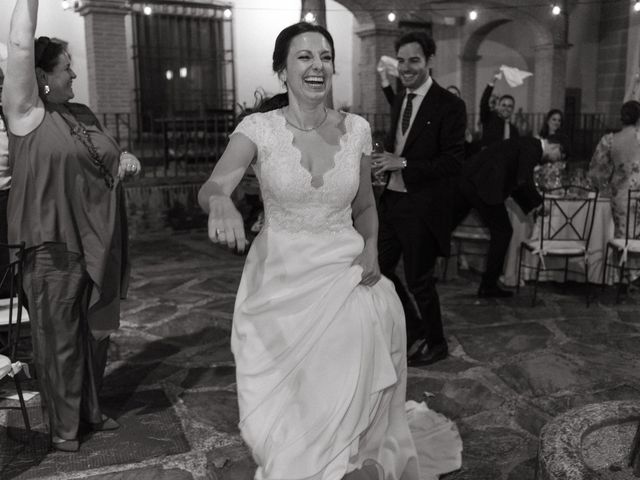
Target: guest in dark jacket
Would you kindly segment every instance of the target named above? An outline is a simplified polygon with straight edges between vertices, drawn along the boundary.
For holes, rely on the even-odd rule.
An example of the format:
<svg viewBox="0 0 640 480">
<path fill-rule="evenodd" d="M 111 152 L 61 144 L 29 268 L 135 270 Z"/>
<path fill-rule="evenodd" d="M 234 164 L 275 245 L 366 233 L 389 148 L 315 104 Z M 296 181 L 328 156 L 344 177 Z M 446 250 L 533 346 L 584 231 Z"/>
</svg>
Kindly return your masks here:
<svg viewBox="0 0 640 480">
<path fill-rule="evenodd" d="M 494 75 L 492 82 L 488 83 L 481 98 L 480 107 L 480 119 L 482 126 L 482 135 L 481 144 L 483 148 L 502 140 L 516 138 L 520 137 L 517 127 L 511 121 L 515 106 L 515 101 L 513 96 L 507 94 L 501 96 L 495 109 L 491 109 L 490 102 L 496 80 L 501 78 L 502 73 L 498 70 Z"/>
<path fill-rule="evenodd" d="M 503 265 L 513 231 L 504 202 L 508 197 L 512 197 L 526 215 L 541 204 L 542 199 L 536 188 L 533 175 L 535 166 L 540 164 L 559 161 L 563 158 L 566 142 L 564 136 L 551 136 L 546 139 L 538 139 L 527 137 L 517 138 L 501 141 L 486 148 L 465 162 L 457 187 L 454 205 L 454 228 L 466 217 L 471 209 L 476 209 L 484 223 L 488 227 L 491 237 L 487 261 L 487 266 L 478 291 L 479 297 L 507 297 L 512 295 L 512 291 L 504 290 L 498 286 L 498 279 L 503 269 Z"/>
</svg>

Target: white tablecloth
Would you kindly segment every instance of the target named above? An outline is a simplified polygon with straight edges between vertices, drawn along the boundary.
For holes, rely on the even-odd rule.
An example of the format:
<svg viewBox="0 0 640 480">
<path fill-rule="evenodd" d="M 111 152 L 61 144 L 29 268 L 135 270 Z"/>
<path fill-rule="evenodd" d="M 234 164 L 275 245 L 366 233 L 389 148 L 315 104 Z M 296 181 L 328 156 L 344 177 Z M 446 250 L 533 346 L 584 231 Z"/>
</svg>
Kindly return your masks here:
<svg viewBox="0 0 640 480">
<path fill-rule="evenodd" d="M 589 282 L 598 284 L 602 282 L 603 257 L 608 240 L 613 237 L 614 229 L 611 206 L 609 198 L 599 198 L 596 206 L 594 223 L 589 245 Z M 505 260 L 503 274 L 500 279 L 505 286 L 515 287 L 517 285 L 519 252 L 521 242 L 531 237 L 534 231 L 533 224 L 529 216 L 525 215 L 520 208 L 512 199 L 508 197 L 506 204 L 513 229 L 513 234 Z M 460 264 L 466 264 L 479 271 L 483 271 L 486 259 L 482 254 L 486 252 L 486 246 L 472 245 L 465 242 L 463 246 L 464 251 L 474 250 L 481 255 L 465 256 Z M 584 281 L 582 259 L 574 258 L 569 261 L 569 280 Z M 541 270 L 540 281 L 564 281 L 564 272 L 545 272 Z M 549 268 L 561 268 L 564 264 L 564 259 L 545 257 L 545 265 Z M 463 225 L 470 224 L 482 224 L 476 211 L 472 211 L 470 215 L 463 221 Z M 524 264 L 535 267 L 537 259 L 525 250 L 525 257 Z M 523 268 L 523 280 L 528 280 L 534 278 L 535 270 Z M 608 267 L 607 283 L 612 284 L 614 279 L 614 268 Z"/>
</svg>

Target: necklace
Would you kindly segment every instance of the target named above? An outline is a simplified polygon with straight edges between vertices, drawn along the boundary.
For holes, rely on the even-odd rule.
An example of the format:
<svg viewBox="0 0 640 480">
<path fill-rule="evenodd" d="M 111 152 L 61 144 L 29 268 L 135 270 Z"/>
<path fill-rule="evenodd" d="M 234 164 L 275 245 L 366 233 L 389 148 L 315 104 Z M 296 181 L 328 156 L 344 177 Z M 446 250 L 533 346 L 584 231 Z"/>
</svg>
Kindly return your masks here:
<svg viewBox="0 0 640 480">
<path fill-rule="evenodd" d="M 296 129 L 300 131 L 306 132 L 310 132 L 315 130 L 321 126 L 326 120 L 328 116 L 328 112 L 325 106 L 324 111 L 324 115 L 321 121 L 316 125 L 310 128 L 302 128 L 296 125 L 289 121 L 286 115 L 283 110 L 283 115 L 287 124 Z"/>
</svg>

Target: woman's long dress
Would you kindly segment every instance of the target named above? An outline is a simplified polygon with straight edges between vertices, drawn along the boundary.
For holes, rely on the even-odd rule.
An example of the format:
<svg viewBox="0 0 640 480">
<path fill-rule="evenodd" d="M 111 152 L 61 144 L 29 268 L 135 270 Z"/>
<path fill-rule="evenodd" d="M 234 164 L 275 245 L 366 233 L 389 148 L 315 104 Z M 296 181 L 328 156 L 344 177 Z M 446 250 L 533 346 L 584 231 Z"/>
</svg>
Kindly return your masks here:
<svg viewBox="0 0 640 480">
<path fill-rule="evenodd" d="M 255 480 L 329 480 L 377 478 L 388 480 L 422 480 L 437 478 L 437 474 L 459 468 L 461 445 L 454 424 L 424 407 L 414 408 L 412 415 L 428 464 L 419 467 L 414 440 L 409 429 L 405 404 L 406 376 L 406 342 L 403 310 L 392 283 L 384 277 L 373 288 L 360 285 L 362 268 L 351 263 L 363 250 L 364 242 L 352 224 L 351 205 L 358 189 L 361 156 L 372 151 L 369 124 L 358 116 L 346 114 L 345 129 L 332 168 L 317 182 L 301 163 L 301 155 L 285 122 L 281 110 L 247 116 L 233 133 L 246 135 L 257 147 L 256 173 L 259 179 L 265 208 L 265 226 L 255 240 L 248 255 L 236 300 L 231 344 L 236 363 L 241 432 L 258 465 Z"/>
</svg>

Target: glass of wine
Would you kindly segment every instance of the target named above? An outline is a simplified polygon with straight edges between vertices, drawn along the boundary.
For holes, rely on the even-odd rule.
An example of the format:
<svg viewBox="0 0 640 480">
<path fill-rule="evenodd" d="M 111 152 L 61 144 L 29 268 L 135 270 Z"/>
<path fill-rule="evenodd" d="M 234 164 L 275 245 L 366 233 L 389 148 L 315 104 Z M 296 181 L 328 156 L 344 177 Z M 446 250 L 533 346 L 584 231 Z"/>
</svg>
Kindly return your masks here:
<svg viewBox="0 0 640 480">
<path fill-rule="evenodd" d="M 375 187 L 382 187 L 386 186 L 388 173 L 386 172 L 378 172 L 372 163 L 372 185 Z M 384 153 L 384 145 L 382 141 L 378 139 L 373 142 L 373 153 Z"/>
</svg>

